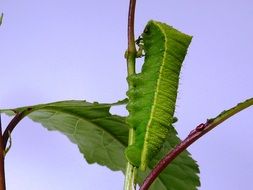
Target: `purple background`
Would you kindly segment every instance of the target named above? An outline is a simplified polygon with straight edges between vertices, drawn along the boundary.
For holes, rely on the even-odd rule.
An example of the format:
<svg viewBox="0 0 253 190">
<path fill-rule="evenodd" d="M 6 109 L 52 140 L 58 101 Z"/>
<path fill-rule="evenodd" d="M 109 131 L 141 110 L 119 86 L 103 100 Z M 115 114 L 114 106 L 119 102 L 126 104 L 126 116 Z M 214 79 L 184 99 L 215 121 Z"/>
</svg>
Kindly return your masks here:
<svg viewBox="0 0 253 190">
<path fill-rule="evenodd" d="M 3 24 L 0 28 L 0 74 L 1 80 L 0 103 L 2 108 L 8 108 L 69 99 L 84 99 L 88 101 L 113 102 L 125 98 L 125 93 L 127 89 L 126 76 L 126 66 L 123 55 L 127 45 L 126 33 L 128 0 L 87 1 L 75 0 L 71 1 L 63 0 L 45 1 L 31 0 L 0 1 L 0 9 L 5 15 Z M 209 0 L 149 1 L 139 0 L 137 4 L 136 23 L 136 37 L 140 34 L 149 19 L 159 20 L 167 23 L 184 32 L 194 36 L 193 40 L 182 70 L 177 106 L 176 115 L 179 119 L 176 126 L 178 130 L 180 137 L 184 138 L 193 127 L 224 110 L 233 106 L 239 102 L 253 96 L 253 63 L 251 57 L 253 53 L 253 2 L 249 0 Z M 66 137 L 56 132 L 49 132 L 38 124 L 34 123 L 28 119 L 24 119 L 12 134 L 13 145 L 6 159 L 7 190 L 58 190 L 111 189 L 115 190 L 122 189 L 123 179 L 121 172 L 112 172 L 105 167 L 101 167 L 95 164 L 89 165 L 84 161 L 76 146 L 70 143 Z M 191 146 L 189 150 L 200 165 L 202 186 L 199 190 L 224 190 L 253 189 L 253 155 L 252 151 L 253 143 L 253 109 L 251 108 L 237 115 Z M 111 112 L 126 115 L 124 108 L 114 108 Z M 3 116 L 3 124 L 6 125 L 10 118 Z"/>
</svg>

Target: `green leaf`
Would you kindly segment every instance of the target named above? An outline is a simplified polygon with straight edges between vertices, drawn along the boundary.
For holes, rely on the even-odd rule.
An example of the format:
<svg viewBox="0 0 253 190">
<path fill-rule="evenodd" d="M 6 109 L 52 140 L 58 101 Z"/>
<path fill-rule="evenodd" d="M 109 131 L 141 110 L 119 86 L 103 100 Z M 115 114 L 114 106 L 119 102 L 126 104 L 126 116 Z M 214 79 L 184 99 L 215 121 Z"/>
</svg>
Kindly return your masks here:
<svg viewBox="0 0 253 190">
<path fill-rule="evenodd" d="M 106 166 L 112 170 L 125 172 L 126 160 L 124 155 L 124 151 L 128 143 L 128 126 L 125 121 L 125 118 L 120 116 L 110 114 L 109 110 L 112 106 L 125 104 L 126 100 L 111 104 L 104 104 L 92 103 L 81 101 L 71 100 L 73 101 L 65 101 L 18 108 L 14 109 L 10 109 L 0 110 L 2 112 L 14 115 L 15 113 L 20 112 L 27 113 L 29 118 L 36 122 L 40 123 L 49 130 L 55 130 L 60 132 L 67 136 L 72 142 L 78 145 L 80 151 L 84 156 L 88 163 L 97 163 L 101 165 Z M 186 152 L 181 155 L 161 174 L 152 187 L 151 190 L 171 190 L 175 189 L 184 190 L 194 190 L 199 184 L 199 178 L 197 174 L 199 172 L 198 167 L 194 160 Z M 149 165 L 149 171 L 165 153 L 179 142 L 179 139 L 174 135 L 169 137 L 170 143 L 167 141 L 157 156 Z M 145 173 L 140 173 L 138 179 L 138 183 L 141 184 L 148 171 Z"/>
<path fill-rule="evenodd" d="M 114 104 L 98 104 L 97 102 L 91 103 L 84 101 L 63 101 L 53 103 L 24 107 L 8 110 L 2 110 L 8 114 L 22 112 L 29 109 L 29 113 L 28 117 L 34 121 L 40 123 L 49 130 L 55 130 L 60 132 L 67 136 L 72 142 L 78 145 L 79 149 L 83 154 L 88 163 L 97 163 L 101 165 L 105 165 L 112 170 L 120 170 L 125 164 L 126 160 L 125 160 L 123 151 L 128 141 L 128 128 L 125 122 L 125 119 L 119 116 L 112 115 L 108 112 L 112 105 L 126 104 L 124 101 L 118 102 Z"/>
</svg>

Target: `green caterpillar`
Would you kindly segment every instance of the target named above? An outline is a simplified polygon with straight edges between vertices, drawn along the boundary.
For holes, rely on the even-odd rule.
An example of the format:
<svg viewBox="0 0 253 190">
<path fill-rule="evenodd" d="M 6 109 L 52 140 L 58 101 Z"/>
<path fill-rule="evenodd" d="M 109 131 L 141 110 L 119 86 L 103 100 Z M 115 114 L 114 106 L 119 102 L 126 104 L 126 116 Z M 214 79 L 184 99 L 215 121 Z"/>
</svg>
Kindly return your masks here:
<svg viewBox="0 0 253 190">
<path fill-rule="evenodd" d="M 173 117 L 174 113 L 180 72 L 182 63 L 187 52 L 187 49 L 191 41 L 192 37 L 182 33 L 171 27 L 166 24 L 150 20 L 148 23 L 142 35 L 142 42 L 144 47 L 145 58 L 141 73 L 132 75 L 127 78 L 128 82 L 135 86 L 127 92 L 129 99 L 127 107 L 129 114 L 127 121 L 130 126 L 134 128 L 135 132 L 135 142 L 126 149 L 125 154 L 130 163 L 142 170 L 145 170 L 150 160 L 157 154 L 164 142 L 168 134 L 171 125 L 173 121 Z"/>
</svg>

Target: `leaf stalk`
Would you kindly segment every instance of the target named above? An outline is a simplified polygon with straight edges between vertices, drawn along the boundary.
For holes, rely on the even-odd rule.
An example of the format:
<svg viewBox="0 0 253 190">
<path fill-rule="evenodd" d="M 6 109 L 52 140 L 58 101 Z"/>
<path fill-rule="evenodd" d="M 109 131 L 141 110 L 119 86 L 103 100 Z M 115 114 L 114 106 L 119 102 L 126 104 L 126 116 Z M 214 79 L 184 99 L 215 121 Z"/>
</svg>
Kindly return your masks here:
<svg viewBox="0 0 253 190">
<path fill-rule="evenodd" d="M 29 108 L 21 112 L 19 112 L 15 115 L 6 128 L 3 134 L 3 147 L 5 151 L 6 147 L 6 146 L 11 133 L 20 121 L 29 113 L 26 113 L 30 111 Z"/>
<path fill-rule="evenodd" d="M 4 154 L 5 150 L 3 144 L 2 126 L 1 119 L 1 113 L 0 116 L 0 190 L 6 190 L 5 177 L 4 161 Z"/>
<path fill-rule="evenodd" d="M 216 117 L 212 119 L 208 119 L 206 123 L 204 125 L 203 123 L 199 125 L 193 130 L 190 133 L 185 139 L 172 150 L 161 160 L 159 162 L 146 178 L 141 186 L 139 190 L 147 190 L 160 173 L 181 153 L 192 144 L 201 137 L 213 129 L 224 121 L 233 116 L 239 112 L 253 105 L 253 98 L 251 98 L 239 104 L 238 104 L 234 107 L 228 110 L 224 111 Z"/>
</svg>

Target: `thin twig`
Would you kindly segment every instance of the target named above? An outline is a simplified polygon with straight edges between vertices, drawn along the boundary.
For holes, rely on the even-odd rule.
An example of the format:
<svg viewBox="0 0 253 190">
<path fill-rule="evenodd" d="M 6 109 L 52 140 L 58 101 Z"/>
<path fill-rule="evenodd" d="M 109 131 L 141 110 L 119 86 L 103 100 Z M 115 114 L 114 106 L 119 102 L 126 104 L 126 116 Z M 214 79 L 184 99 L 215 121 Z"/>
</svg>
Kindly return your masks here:
<svg viewBox="0 0 253 190">
<path fill-rule="evenodd" d="M 3 134 L 3 147 L 5 151 L 6 147 L 9 137 L 9 133 L 10 135 L 11 133 L 20 121 L 27 115 L 27 111 L 29 111 L 29 107 L 28 110 L 25 110 L 21 112 L 18 112 L 10 122 L 6 128 Z"/>
<path fill-rule="evenodd" d="M 136 51 L 135 41 L 134 26 L 135 14 L 136 0 L 130 0 L 129 6 L 128 19 L 128 25 L 127 29 L 128 35 L 128 46 L 126 55 L 127 62 L 127 66 L 128 76 L 135 74 L 135 69 Z M 132 84 L 130 82 L 129 84 L 129 88 L 132 88 Z"/>
<path fill-rule="evenodd" d="M 181 153 L 188 147 L 197 140 L 204 135 L 213 129 L 221 123 L 239 112 L 253 105 L 253 98 L 252 98 L 243 102 L 228 110 L 223 112 L 216 117 L 217 118 L 207 120 L 207 121 L 204 125 L 203 123 L 199 125 L 193 130 L 190 133 L 186 138 L 186 139 L 182 141 L 161 160 L 159 162 L 155 167 L 150 173 L 144 181 L 139 190 L 148 190 L 148 189 L 153 182 L 164 169 Z"/>
<path fill-rule="evenodd" d="M 135 41 L 134 29 L 135 15 L 136 0 L 130 0 L 128 16 L 128 53 L 134 53 L 136 52 Z"/>
<path fill-rule="evenodd" d="M 5 150 L 3 146 L 3 142 L 2 129 L 1 116 L 1 112 L 0 114 L 0 190 L 4 190 L 6 189 L 5 180 L 5 176 L 4 161 L 4 150 Z"/>
</svg>

